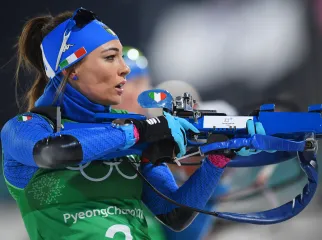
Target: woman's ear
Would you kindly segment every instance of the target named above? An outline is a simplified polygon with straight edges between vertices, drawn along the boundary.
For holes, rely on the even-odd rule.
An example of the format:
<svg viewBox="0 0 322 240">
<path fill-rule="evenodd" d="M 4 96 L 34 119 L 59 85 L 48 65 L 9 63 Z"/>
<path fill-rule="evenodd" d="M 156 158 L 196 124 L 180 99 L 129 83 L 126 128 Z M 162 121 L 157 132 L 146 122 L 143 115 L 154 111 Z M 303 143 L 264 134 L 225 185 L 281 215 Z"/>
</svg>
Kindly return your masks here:
<svg viewBox="0 0 322 240">
<path fill-rule="evenodd" d="M 75 68 L 73 68 L 69 74 L 69 79 L 72 80 L 78 80 L 78 77 L 76 73 Z M 68 72 L 65 68 L 63 71 L 62 69 L 62 73 L 65 78 L 68 74 Z"/>
</svg>

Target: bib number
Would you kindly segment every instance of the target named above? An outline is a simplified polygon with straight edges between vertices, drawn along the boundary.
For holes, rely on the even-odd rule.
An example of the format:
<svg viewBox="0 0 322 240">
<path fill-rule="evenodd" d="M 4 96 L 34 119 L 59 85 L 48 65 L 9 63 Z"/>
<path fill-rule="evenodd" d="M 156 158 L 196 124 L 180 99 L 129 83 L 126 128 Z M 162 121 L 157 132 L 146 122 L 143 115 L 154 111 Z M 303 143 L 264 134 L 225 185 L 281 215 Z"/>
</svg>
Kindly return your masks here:
<svg viewBox="0 0 322 240">
<path fill-rule="evenodd" d="M 117 224 L 108 228 L 106 232 L 105 237 L 112 239 L 113 239 L 115 234 L 118 232 L 120 232 L 124 234 L 125 236 L 125 240 L 133 240 L 133 238 L 131 234 L 130 229 L 128 226 L 121 224 Z"/>
</svg>

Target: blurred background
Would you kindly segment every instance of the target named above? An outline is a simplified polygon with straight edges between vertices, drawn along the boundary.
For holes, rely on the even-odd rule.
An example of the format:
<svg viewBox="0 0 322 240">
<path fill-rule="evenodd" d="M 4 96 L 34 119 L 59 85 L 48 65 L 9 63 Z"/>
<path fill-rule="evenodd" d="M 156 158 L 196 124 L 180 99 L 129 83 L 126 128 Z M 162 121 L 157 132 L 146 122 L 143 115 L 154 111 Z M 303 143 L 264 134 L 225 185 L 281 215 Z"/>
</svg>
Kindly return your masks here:
<svg viewBox="0 0 322 240">
<path fill-rule="evenodd" d="M 279 111 L 307 111 L 308 105 L 322 103 L 321 89 L 322 57 L 322 0 L 161 0 L 59 1 L 30 0 L 32 1 L 6 1 L 6 6 L 1 6 L 0 70 L 1 88 L 0 126 L 19 112 L 15 98 L 15 83 L 14 78 L 16 63 L 14 46 L 25 21 L 35 15 L 50 13 L 54 15 L 65 10 L 74 10 L 81 6 L 93 11 L 110 27 L 117 33 L 123 45 L 133 46 L 141 50 L 148 61 L 150 86 L 167 88 L 178 91 L 173 94 L 181 94 L 186 90 L 197 94 L 202 108 L 212 108 L 226 112 L 230 115 L 245 115 L 264 103 L 275 103 Z M 229 169 L 222 180 L 223 192 L 217 194 L 209 206 L 218 210 L 239 212 L 265 210 L 290 200 L 302 191 L 305 181 L 296 161 L 292 160 L 280 165 L 267 168 L 245 169 Z M 199 232 L 206 224 L 208 228 L 198 235 L 198 239 L 249 239 L 273 240 L 286 239 L 303 239 L 310 240 L 321 239 L 322 230 L 320 226 L 322 218 L 322 193 L 319 189 L 311 204 L 298 216 L 284 223 L 268 226 L 259 226 L 240 224 L 219 220 L 200 219 Z M 12 240 L 28 239 L 18 209 L 9 195 L 2 175 L 0 181 L 0 239 Z M 265 185 L 284 186 L 280 188 L 270 188 L 255 195 L 246 193 L 245 197 L 235 197 L 233 193 L 240 189 L 251 189 L 262 175 L 268 176 Z M 21 74 L 18 95 L 22 96 L 33 80 L 31 74 Z M 192 173 L 195 169 L 182 170 L 173 168 L 174 172 L 177 176 L 178 184 Z M 196 239 L 173 234 L 164 233 L 166 239 Z M 179 81 L 182 85 L 175 86 L 169 80 Z M 228 193 L 229 198 L 221 197 Z M 159 231 L 167 232 L 160 227 Z"/>
</svg>

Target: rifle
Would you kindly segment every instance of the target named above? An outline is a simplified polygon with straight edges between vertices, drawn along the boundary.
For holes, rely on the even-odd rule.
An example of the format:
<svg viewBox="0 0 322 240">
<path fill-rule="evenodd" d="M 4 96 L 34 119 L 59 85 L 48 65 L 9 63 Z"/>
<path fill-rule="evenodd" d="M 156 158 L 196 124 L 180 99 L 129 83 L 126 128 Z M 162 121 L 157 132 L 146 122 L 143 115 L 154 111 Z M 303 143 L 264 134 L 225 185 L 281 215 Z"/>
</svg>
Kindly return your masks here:
<svg viewBox="0 0 322 240">
<path fill-rule="evenodd" d="M 276 208 L 260 212 L 247 213 L 211 212 L 183 205 L 172 200 L 154 188 L 135 166 L 133 167 L 149 186 L 163 198 L 178 206 L 187 208 L 202 213 L 233 221 L 257 224 L 273 224 L 288 220 L 301 212 L 309 203 L 316 192 L 318 179 L 316 153 L 318 145 L 318 139 L 322 138 L 322 120 L 321 116 L 322 104 L 308 106 L 308 112 L 274 112 L 275 104 L 264 104 L 250 116 L 228 116 L 224 113 L 219 113 L 214 110 L 202 110 L 195 108 L 196 102 L 188 92 L 174 99 L 168 91 L 160 89 L 155 89 L 142 92 L 137 99 L 142 108 L 161 108 L 175 116 L 183 118 L 193 124 L 200 132 L 199 134 L 187 133 L 188 146 L 192 149 L 184 156 L 180 158 L 174 158 L 173 162 L 181 165 L 180 161 L 190 156 L 199 155 L 203 156 L 210 152 L 216 151 L 225 153 L 238 150 L 244 147 L 254 149 L 267 151 L 272 150 L 297 154 L 300 166 L 307 176 L 308 182 L 304 187 L 302 192 L 290 201 Z M 251 167 L 275 164 L 290 159 L 288 154 L 288 158 L 264 158 L 259 161 L 251 157 L 243 157 L 230 161 L 227 167 Z M 122 119 L 135 118 L 139 120 L 147 119 L 144 115 L 134 114 L 119 114 L 103 113 L 95 116 L 99 123 L 95 124 L 86 124 L 86 127 L 95 126 L 103 124 L 111 124 L 116 119 Z M 137 144 L 128 149 L 112 153 L 105 157 L 112 158 L 135 154 L 141 155 L 144 150 L 148 148 L 150 144 Z M 256 122 L 261 122 L 267 135 L 256 134 L 250 137 L 246 128 L 246 122 L 250 119 Z M 225 141 L 218 142 L 208 141 L 217 136 L 226 136 Z M 64 123 L 64 129 L 71 129 L 80 124 Z"/>
</svg>

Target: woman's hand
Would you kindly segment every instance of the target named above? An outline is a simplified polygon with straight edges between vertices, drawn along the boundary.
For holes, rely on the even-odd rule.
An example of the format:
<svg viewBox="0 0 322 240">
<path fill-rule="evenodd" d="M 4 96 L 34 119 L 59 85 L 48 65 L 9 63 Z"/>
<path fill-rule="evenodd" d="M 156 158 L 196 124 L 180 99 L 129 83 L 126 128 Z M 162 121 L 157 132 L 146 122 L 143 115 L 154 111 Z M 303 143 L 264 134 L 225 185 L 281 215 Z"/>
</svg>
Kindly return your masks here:
<svg viewBox="0 0 322 240">
<path fill-rule="evenodd" d="M 153 118 L 145 120 L 128 119 L 125 122 L 134 124 L 136 129 L 138 133 L 139 142 L 157 142 L 161 140 L 168 139 L 173 142 L 175 151 L 176 157 L 182 157 L 186 152 L 187 141 L 186 136 L 186 131 L 190 130 L 196 133 L 199 133 L 199 130 L 186 120 L 182 118 L 172 116 L 172 115 L 164 111 L 164 116 L 160 116 Z"/>
<path fill-rule="evenodd" d="M 258 122 L 254 122 L 253 120 L 248 120 L 246 124 L 247 126 L 248 133 L 252 136 L 255 134 L 266 135 L 266 133 L 262 123 Z M 245 147 L 235 153 L 240 156 L 249 156 L 251 155 L 260 153 L 263 150 L 250 149 L 246 149 Z M 271 153 L 276 151 L 265 151 Z"/>
<path fill-rule="evenodd" d="M 168 125 L 171 130 L 171 134 L 179 149 L 179 153 L 176 153 L 176 157 L 181 157 L 186 154 L 187 141 L 185 132 L 189 130 L 193 131 L 195 133 L 199 133 L 199 130 L 186 120 L 182 118 L 177 117 L 173 117 L 173 116 L 166 112 L 164 112 L 164 115 L 168 122 Z"/>
</svg>

